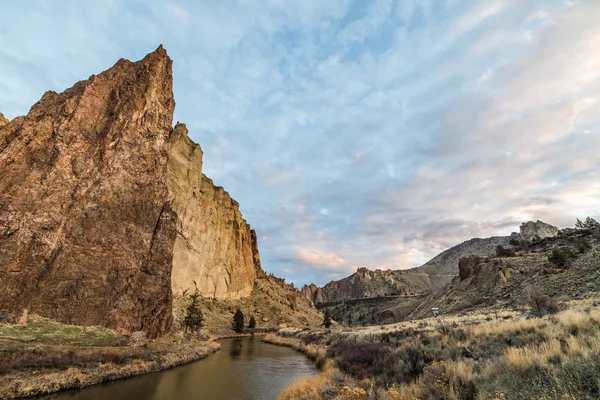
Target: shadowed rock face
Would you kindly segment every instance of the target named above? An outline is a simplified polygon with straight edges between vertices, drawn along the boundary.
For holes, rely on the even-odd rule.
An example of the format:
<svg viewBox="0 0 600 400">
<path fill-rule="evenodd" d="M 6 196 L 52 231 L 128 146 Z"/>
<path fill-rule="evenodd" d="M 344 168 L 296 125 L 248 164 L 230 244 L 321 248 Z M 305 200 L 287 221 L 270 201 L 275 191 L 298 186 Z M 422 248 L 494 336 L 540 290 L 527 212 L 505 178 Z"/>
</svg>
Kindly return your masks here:
<svg viewBox="0 0 600 400">
<path fill-rule="evenodd" d="M 129 331 L 145 330 L 151 337 L 163 333 L 171 325 L 171 276 L 172 254 L 176 233 L 176 216 L 169 201 L 166 174 L 166 142 L 170 135 L 175 104 L 172 91 L 172 63 L 165 50 L 161 47 L 138 62 L 119 61 L 110 69 L 79 83 L 62 93 L 47 92 L 26 116 L 17 118 L 0 129 L 0 272 L 3 289 L 0 293 L 0 308 L 12 311 L 28 308 L 37 313 L 69 323 L 87 325 L 98 324 Z"/>
</svg>

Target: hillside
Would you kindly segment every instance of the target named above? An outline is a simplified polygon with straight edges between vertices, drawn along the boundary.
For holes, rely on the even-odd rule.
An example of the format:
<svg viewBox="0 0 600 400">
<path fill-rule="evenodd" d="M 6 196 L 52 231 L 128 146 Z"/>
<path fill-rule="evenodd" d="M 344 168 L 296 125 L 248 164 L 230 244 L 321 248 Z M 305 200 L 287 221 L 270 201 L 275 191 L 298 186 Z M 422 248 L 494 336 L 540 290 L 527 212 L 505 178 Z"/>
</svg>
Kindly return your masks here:
<svg viewBox="0 0 600 400">
<path fill-rule="evenodd" d="M 495 256 L 498 246 L 510 250 L 519 249 L 519 245 L 525 243 L 550 243 L 553 238 L 560 234 L 559 229 L 541 221 L 529 221 L 521 225 L 519 233 L 514 233 L 509 236 L 471 239 L 444 251 L 420 267 L 407 270 L 372 271 L 362 268 L 347 278 L 330 282 L 322 288 L 306 284 L 302 289 L 303 295 L 312 300 L 321 311 L 328 310 L 334 319 L 350 325 L 366 325 L 380 323 L 389 323 L 420 315 L 424 315 L 439 302 L 432 303 L 431 299 L 439 300 L 439 296 L 449 290 L 449 285 L 455 281 L 459 275 L 459 264 L 461 259 L 473 257 L 486 259 Z M 489 279 L 481 279 L 478 289 L 484 295 L 476 297 L 481 300 L 483 296 L 495 296 L 486 285 L 491 284 Z M 487 269 L 483 267 L 481 278 L 485 277 Z M 488 272 L 498 275 L 498 269 Z"/>
<path fill-rule="evenodd" d="M 514 256 L 505 256 L 473 257 L 462 261 L 460 274 L 449 284 L 434 291 L 421 301 L 417 307 L 408 316 L 414 318 L 429 316 L 431 308 L 437 307 L 445 314 L 469 311 L 479 308 L 488 307 L 515 309 L 522 308 L 526 305 L 531 291 L 538 291 L 560 302 L 583 297 L 590 293 L 600 292 L 600 230 L 564 230 L 561 234 L 530 243 L 517 248 Z M 555 260 L 554 254 L 568 254 L 564 265 Z"/>
</svg>

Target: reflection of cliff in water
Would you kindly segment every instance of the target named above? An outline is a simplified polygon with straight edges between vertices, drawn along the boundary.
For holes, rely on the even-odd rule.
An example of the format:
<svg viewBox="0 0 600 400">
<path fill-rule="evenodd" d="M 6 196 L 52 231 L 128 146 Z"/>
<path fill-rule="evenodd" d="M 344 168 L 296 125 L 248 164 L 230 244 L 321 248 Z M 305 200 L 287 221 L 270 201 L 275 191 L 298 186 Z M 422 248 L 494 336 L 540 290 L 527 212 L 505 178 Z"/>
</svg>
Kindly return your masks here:
<svg viewBox="0 0 600 400">
<path fill-rule="evenodd" d="M 171 399 L 234 400 L 275 399 L 281 390 L 300 378 L 315 375 L 317 371 L 313 364 L 303 355 L 289 348 L 266 344 L 259 338 L 246 338 L 227 339 L 220 342 L 222 346 L 221 350 L 203 360 L 169 370 L 129 379 L 45 397 L 42 400 L 166 400 Z"/>
</svg>

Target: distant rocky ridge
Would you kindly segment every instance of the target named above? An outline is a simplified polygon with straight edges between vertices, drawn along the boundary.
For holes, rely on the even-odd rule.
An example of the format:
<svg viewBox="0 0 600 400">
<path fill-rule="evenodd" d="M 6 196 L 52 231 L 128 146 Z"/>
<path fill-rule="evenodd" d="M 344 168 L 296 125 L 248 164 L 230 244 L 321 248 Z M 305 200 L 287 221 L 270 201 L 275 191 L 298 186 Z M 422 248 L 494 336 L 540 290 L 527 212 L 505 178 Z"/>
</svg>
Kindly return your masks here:
<svg viewBox="0 0 600 400">
<path fill-rule="evenodd" d="M 519 235 L 515 233 L 509 236 L 471 239 L 444 251 L 420 267 L 406 270 L 381 270 L 371 271 L 363 267 L 350 276 L 337 281 L 333 281 L 320 288 L 313 284 L 304 286 L 301 293 L 322 310 L 328 308 L 340 321 L 365 322 L 387 322 L 403 318 L 414 312 L 429 294 L 435 298 L 438 292 L 455 280 L 459 274 L 459 260 L 468 257 L 486 257 L 495 256 L 498 245 L 508 249 L 516 249 L 520 239 L 530 242 L 546 238 L 554 238 L 560 233 L 559 229 L 542 221 L 522 223 Z"/>
<path fill-rule="evenodd" d="M 373 271 L 366 268 L 359 268 L 356 273 L 337 281 L 333 281 L 329 283 L 322 288 L 318 288 L 313 284 L 304 286 L 301 291 L 303 295 L 318 305 L 338 301 L 367 298 L 390 296 L 410 296 L 422 293 L 431 289 L 431 282 L 427 274 L 404 270 L 377 270 Z"/>
<path fill-rule="evenodd" d="M 551 238 L 556 237 L 560 233 L 560 229 L 556 227 L 538 220 L 537 222 L 530 221 L 523 223 L 520 227 L 520 235 L 524 240 L 528 240 L 530 241 L 538 239 Z"/>
<path fill-rule="evenodd" d="M 143 330 L 151 337 L 162 335 L 172 327 L 173 292 L 181 292 L 197 286 L 202 295 L 221 301 L 251 297 L 257 286 L 268 289 L 275 281 L 267 279 L 261 267 L 256 235 L 242 217 L 238 205 L 223 188 L 216 186 L 202 172 L 202 149 L 188 138 L 185 125 L 171 126 L 175 104 L 172 88 L 172 62 L 162 46 L 139 62 L 120 60 L 110 69 L 76 84 L 62 93 L 47 92 L 28 114 L 0 127 L 0 239 L 0 312 L 21 313 L 23 309 L 64 322 L 79 325 L 104 325 L 125 333 Z M 306 325 L 319 319 L 316 309 L 304 307 Z M 287 303 L 300 293 L 284 286 L 279 290 Z"/>
<path fill-rule="evenodd" d="M 9 120 L 1 113 L 0 114 L 0 127 L 4 126 L 4 125 L 8 124 Z"/>
</svg>

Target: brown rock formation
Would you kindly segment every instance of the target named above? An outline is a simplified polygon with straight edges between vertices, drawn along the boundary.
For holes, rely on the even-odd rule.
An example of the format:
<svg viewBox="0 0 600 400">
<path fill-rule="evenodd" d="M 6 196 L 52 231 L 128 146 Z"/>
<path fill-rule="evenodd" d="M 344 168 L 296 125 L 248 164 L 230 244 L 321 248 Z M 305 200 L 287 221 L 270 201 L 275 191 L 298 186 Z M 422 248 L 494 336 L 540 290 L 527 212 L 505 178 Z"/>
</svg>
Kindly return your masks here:
<svg viewBox="0 0 600 400">
<path fill-rule="evenodd" d="M 175 104 L 172 92 L 172 62 L 161 47 L 136 64 L 122 59 L 110 69 L 79 83 L 62 93 L 46 92 L 25 117 L 19 117 L 0 129 L 0 231 L 0 265 L 3 289 L 0 293 L 0 305 L 11 310 L 30 309 L 43 315 L 74 324 L 110 326 L 130 331 L 144 330 L 154 337 L 169 328 L 171 321 L 171 303 L 170 278 L 173 242 L 175 235 L 175 216 L 168 201 L 165 144 L 171 130 L 172 116 Z"/>
</svg>

